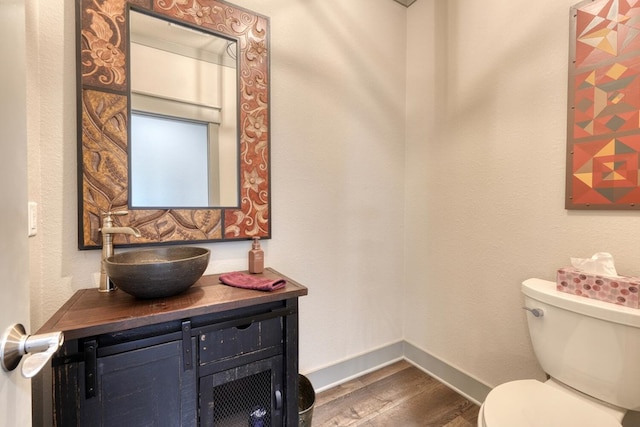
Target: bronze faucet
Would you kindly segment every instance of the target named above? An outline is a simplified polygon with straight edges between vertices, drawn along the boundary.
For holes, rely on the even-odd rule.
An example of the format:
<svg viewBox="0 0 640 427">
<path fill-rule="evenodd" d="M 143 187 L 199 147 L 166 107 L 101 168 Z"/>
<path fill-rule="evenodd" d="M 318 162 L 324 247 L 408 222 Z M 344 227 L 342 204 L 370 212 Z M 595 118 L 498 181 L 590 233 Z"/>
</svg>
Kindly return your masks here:
<svg viewBox="0 0 640 427">
<path fill-rule="evenodd" d="M 128 211 L 116 211 L 114 212 L 108 212 L 103 214 L 103 225 L 100 229 L 102 236 L 102 249 L 101 264 L 99 288 L 99 292 L 110 292 L 115 290 L 116 288 L 107 275 L 105 267 L 105 261 L 108 257 L 112 256 L 114 252 L 113 247 L 113 234 L 126 234 L 133 235 L 136 237 L 140 237 L 141 235 L 140 231 L 133 227 L 114 227 L 112 216 L 119 216 L 128 214 Z"/>
</svg>

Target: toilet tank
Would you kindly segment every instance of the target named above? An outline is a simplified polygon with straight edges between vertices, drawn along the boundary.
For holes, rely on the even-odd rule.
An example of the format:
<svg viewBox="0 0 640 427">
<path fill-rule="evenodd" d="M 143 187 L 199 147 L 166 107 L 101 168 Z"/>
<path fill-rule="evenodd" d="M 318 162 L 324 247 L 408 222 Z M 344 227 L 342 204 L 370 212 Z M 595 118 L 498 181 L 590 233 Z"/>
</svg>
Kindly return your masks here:
<svg viewBox="0 0 640 427">
<path fill-rule="evenodd" d="M 543 310 L 543 316 L 537 317 L 527 311 L 528 325 L 532 343 L 537 359 L 545 372 L 557 380 L 588 395 L 617 406 L 632 410 L 640 410 L 640 310 L 557 291 L 555 282 L 538 279 L 528 279 L 521 284 L 526 308 Z"/>
</svg>

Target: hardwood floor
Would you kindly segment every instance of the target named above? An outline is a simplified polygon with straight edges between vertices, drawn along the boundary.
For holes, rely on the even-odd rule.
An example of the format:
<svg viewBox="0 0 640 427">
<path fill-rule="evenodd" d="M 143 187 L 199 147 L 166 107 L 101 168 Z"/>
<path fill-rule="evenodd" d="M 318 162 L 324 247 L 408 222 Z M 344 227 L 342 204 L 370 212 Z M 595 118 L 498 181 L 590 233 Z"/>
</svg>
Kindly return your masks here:
<svg viewBox="0 0 640 427">
<path fill-rule="evenodd" d="M 466 399 L 406 361 L 401 361 L 317 394 L 314 409 L 312 423 L 313 427 L 339 426 L 394 427 L 430 426 L 437 427 L 475 427 L 477 422 L 478 406 Z"/>
</svg>

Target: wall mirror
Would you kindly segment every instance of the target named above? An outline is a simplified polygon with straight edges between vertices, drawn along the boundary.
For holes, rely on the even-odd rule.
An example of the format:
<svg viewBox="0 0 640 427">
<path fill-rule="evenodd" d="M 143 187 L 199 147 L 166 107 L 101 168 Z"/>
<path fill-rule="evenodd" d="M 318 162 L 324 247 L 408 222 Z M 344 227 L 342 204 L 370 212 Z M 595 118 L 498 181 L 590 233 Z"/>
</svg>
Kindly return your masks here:
<svg viewBox="0 0 640 427">
<path fill-rule="evenodd" d="M 104 212 L 127 210 L 129 215 L 116 217 L 117 225 L 138 227 L 143 237 L 114 235 L 114 243 L 124 245 L 163 244 L 250 239 L 255 236 L 270 238 L 269 83 L 269 18 L 225 2 L 213 0 L 77 0 L 78 26 L 79 248 L 88 249 L 101 247 L 101 217 Z"/>
</svg>

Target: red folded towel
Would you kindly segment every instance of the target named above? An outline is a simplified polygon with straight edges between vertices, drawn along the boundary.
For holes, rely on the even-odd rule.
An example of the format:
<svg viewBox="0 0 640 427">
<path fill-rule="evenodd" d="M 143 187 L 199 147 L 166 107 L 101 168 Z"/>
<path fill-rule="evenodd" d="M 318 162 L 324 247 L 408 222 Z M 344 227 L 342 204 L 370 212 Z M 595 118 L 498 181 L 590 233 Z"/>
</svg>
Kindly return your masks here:
<svg viewBox="0 0 640 427">
<path fill-rule="evenodd" d="M 241 288 L 265 291 L 271 291 L 283 288 L 286 284 L 286 279 L 271 279 L 252 275 L 240 272 L 233 272 L 231 273 L 227 273 L 220 275 L 219 279 L 222 283 L 227 285 Z"/>
</svg>

